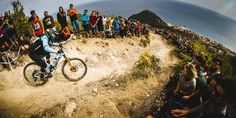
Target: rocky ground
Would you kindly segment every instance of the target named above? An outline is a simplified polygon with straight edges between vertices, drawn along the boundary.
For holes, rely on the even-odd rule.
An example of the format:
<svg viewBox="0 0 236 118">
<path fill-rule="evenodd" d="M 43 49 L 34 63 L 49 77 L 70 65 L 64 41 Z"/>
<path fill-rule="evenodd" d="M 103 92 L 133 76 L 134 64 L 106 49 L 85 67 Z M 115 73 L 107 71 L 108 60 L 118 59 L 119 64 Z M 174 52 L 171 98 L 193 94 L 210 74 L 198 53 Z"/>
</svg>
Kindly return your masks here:
<svg viewBox="0 0 236 118">
<path fill-rule="evenodd" d="M 91 118 L 130 117 L 144 117 L 148 114 L 145 114 L 150 108 L 153 103 L 157 97 L 161 99 L 161 92 L 165 84 L 168 80 L 169 75 L 172 73 L 173 66 L 177 63 L 177 59 L 172 54 L 173 47 L 167 44 L 165 40 L 159 35 L 151 33 L 150 37 L 151 41 L 150 45 L 145 48 L 139 46 L 140 39 L 145 37 L 136 38 L 116 39 L 108 39 L 104 40 L 95 38 L 84 40 L 80 39 L 72 40 L 65 45 L 68 57 L 78 57 L 84 60 L 88 67 L 88 71 L 85 77 L 78 82 L 70 82 L 62 76 L 60 66 L 53 78 L 51 78 L 44 86 L 36 87 L 31 87 L 25 83 L 22 72 L 24 65 L 31 60 L 26 56 L 22 57 L 18 63 L 21 65 L 12 71 L 5 71 L 0 72 L 0 117 L 62 117 L 79 117 L 83 118 L 87 117 Z M 135 63 L 139 58 L 140 54 L 147 50 L 161 59 L 161 64 L 160 62 L 161 70 L 159 76 L 142 79 L 129 80 L 123 84 L 119 80 L 119 76 L 124 76 L 131 71 Z"/>
</svg>

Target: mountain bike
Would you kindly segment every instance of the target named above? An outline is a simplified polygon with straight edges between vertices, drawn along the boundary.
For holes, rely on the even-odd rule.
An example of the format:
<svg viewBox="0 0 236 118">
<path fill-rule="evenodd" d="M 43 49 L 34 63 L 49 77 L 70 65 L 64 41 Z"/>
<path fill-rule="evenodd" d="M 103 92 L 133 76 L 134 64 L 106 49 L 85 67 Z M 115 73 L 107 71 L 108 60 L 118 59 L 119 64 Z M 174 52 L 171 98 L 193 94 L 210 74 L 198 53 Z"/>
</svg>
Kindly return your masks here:
<svg viewBox="0 0 236 118">
<path fill-rule="evenodd" d="M 60 46 L 60 52 L 62 53 L 58 53 L 55 57 L 51 62 L 50 64 L 47 64 L 50 71 L 51 72 L 44 74 L 46 73 L 41 72 L 41 67 L 34 62 L 31 62 L 26 65 L 23 70 L 23 74 L 26 81 L 29 85 L 36 86 L 44 85 L 48 80 L 50 78 L 49 74 L 50 75 L 52 76 L 56 70 L 59 62 L 62 57 L 65 59 L 62 66 L 62 70 L 61 70 L 64 77 L 70 81 L 76 81 L 80 80 L 86 75 L 87 71 L 87 67 L 85 63 L 82 59 L 78 58 L 68 58 L 64 52 L 63 47 L 64 46 Z"/>
</svg>

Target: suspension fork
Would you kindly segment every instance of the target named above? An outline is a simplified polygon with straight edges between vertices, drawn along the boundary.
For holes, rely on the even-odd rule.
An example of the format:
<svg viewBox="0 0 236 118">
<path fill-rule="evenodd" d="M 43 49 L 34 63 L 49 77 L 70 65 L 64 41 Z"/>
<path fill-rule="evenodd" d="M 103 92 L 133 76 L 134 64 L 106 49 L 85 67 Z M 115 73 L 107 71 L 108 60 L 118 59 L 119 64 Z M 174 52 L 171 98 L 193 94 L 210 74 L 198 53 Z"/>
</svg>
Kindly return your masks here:
<svg viewBox="0 0 236 118">
<path fill-rule="evenodd" d="M 71 59 L 67 58 L 67 57 L 64 53 L 63 57 L 65 58 L 65 61 L 67 61 L 70 67 L 73 67 L 73 65 L 70 60 Z"/>
</svg>

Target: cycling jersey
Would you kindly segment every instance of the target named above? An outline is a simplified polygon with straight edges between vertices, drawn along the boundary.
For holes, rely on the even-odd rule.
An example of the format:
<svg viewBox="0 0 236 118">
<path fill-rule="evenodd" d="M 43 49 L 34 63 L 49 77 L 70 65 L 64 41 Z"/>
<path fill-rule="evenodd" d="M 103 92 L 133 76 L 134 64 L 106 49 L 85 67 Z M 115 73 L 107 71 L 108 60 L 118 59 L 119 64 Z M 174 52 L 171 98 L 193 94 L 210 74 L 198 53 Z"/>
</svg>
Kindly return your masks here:
<svg viewBox="0 0 236 118">
<path fill-rule="evenodd" d="M 29 52 L 32 53 L 37 53 L 39 55 L 46 53 L 44 52 L 49 53 L 55 53 L 57 52 L 48 46 L 51 45 L 57 46 L 60 44 L 53 43 L 50 41 L 48 39 L 46 35 L 44 35 L 42 36 L 38 39 L 37 39 L 30 45 Z"/>
</svg>

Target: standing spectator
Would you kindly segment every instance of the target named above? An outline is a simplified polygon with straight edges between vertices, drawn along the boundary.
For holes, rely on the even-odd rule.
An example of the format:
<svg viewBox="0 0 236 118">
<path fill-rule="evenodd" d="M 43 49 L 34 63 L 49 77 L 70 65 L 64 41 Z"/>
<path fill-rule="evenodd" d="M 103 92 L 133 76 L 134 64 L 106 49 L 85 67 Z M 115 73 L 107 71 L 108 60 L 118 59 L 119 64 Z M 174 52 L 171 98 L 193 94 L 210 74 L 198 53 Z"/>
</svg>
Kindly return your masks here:
<svg viewBox="0 0 236 118">
<path fill-rule="evenodd" d="M 64 29 L 67 25 L 68 27 L 66 16 L 66 14 L 63 8 L 63 7 L 60 6 L 59 8 L 59 12 L 57 14 L 57 19 L 62 29 Z"/>
<path fill-rule="evenodd" d="M 54 19 L 50 14 L 49 16 L 47 11 L 45 11 L 44 14 L 45 18 L 44 16 L 43 21 L 44 28 L 45 30 L 50 29 L 54 29 L 52 30 L 56 31 L 54 20 Z"/>
<path fill-rule="evenodd" d="M 105 16 L 104 14 L 103 19 L 104 31 L 107 27 L 107 23 L 108 19 L 106 14 Z"/>
<path fill-rule="evenodd" d="M 70 17 L 71 23 L 73 27 L 74 32 L 79 32 L 80 30 L 80 26 L 77 16 L 78 12 L 77 9 L 74 8 L 72 3 L 71 5 L 70 3 L 69 7 L 71 8 L 67 11 L 67 15 Z"/>
<path fill-rule="evenodd" d="M 5 45 L 4 32 L 4 31 L 1 27 L 0 29 L 0 46 L 1 48 L 4 43 Z"/>
<path fill-rule="evenodd" d="M 93 34 L 96 34 L 97 28 L 97 17 L 95 11 L 92 11 L 90 18 L 90 27 Z"/>
<path fill-rule="evenodd" d="M 5 13 L 3 25 L 3 29 L 5 33 L 5 37 L 7 40 L 6 42 L 8 47 L 12 46 L 11 45 L 15 46 L 16 49 L 17 47 L 16 42 L 15 42 L 18 37 L 18 35 L 15 28 L 13 24 L 13 20 L 9 14 L 9 13 L 7 10 Z"/>
<path fill-rule="evenodd" d="M 32 12 L 32 17 L 31 15 L 32 18 L 30 23 L 32 34 L 34 37 L 40 37 L 44 36 L 44 38 L 48 38 L 44 35 L 45 32 L 42 21 L 40 21 L 42 20 L 38 18 L 36 13 L 34 12 L 36 11 Z"/>
<path fill-rule="evenodd" d="M 138 21 L 137 25 L 136 26 L 136 35 L 139 36 L 140 36 L 142 27 L 142 24 Z"/>
<path fill-rule="evenodd" d="M 120 26 L 120 34 L 122 38 L 125 38 L 127 34 L 127 31 L 125 22 L 122 18 Z"/>
<path fill-rule="evenodd" d="M 112 18 L 108 18 L 107 22 L 108 30 L 111 30 L 113 28 L 114 16 L 110 17 Z"/>
<path fill-rule="evenodd" d="M 89 26 L 90 21 L 90 16 L 87 9 L 85 9 L 83 14 L 81 15 L 82 25 L 83 23 L 83 28 L 86 34 L 86 37 L 88 37 L 90 33 L 89 32 L 90 27 L 89 29 L 90 25 Z"/>
<path fill-rule="evenodd" d="M 28 22 L 29 24 L 34 20 L 33 16 L 35 13 L 37 18 L 38 18 L 37 13 L 36 15 L 35 10 L 31 10 L 30 12 L 31 16 L 29 18 Z"/>
<path fill-rule="evenodd" d="M 136 35 L 135 34 L 136 23 L 133 21 L 130 23 L 130 31 L 132 36 Z"/>
<path fill-rule="evenodd" d="M 97 15 L 97 26 L 99 34 L 103 37 L 105 37 L 104 28 L 103 22 L 103 18 L 100 14 L 98 10 Z"/>
<path fill-rule="evenodd" d="M 2 27 L 4 21 L 4 17 L 2 16 L 0 16 L 0 27 Z"/>
<path fill-rule="evenodd" d="M 2 26 L 4 31 L 6 32 L 10 29 L 12 24 L 13 24 L 13 20 L 9 14 L 10 13 L 6 11 L 4 14 L 3 23 L 3 25 Z"/>
<path fill-rule="evenodd" d="M 118 18 L 119 17 L 116 17 L 113 23 L 115 35 L 118 35 L 120 31 L 120 22 Z"/>
</svg>

